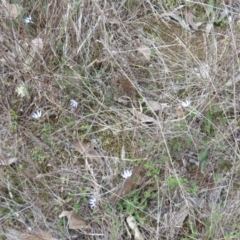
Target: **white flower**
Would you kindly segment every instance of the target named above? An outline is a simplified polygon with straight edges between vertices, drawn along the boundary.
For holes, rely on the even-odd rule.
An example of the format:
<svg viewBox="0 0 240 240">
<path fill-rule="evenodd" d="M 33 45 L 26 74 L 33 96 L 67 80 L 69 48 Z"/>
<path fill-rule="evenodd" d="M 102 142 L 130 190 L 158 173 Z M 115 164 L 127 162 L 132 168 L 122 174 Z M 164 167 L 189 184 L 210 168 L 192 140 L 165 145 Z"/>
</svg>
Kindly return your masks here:
<svg viewBox="0 0 240 240">
<path fill-rule="evenodd" d="M 41 110 L 37 110 L 31 114 L 32 117 L 36 119 L 40 118 L 42 115 L 42 111 Z"/>
<path fill-rule="evenodd" d="M 24 21 L 26 24 L 30 23 L 34 23 L 32 21 L 32 17 L 30 15 L 28 18 L 27 16 L 24 20 Z"/>
<path fill-rule="evenodd" d="M 96 204 L 96 200 L 95 196 L 91 196 L 88 202 L 89 207 L 93 209 L 94 207 L 95 209 Z"/>
<path fill-rule="evenodd" d="M 184 100 L 186 101 L 180 101 L 180 105 L 185 108 L 189 107 L 191 103 L 192 102 L 188 99 Z"/>
<path fill-rule="evenodd" d="M 77 108 L 78 106 L 78 102 L 72 99 L 70 101 L 70 106 L 74 108 Z"/>
<path fill-rule="evenodd" d="M 29 94 L 27 86 L 25 83 L 21 83 L 16 89 L 16 91 L 19 97 L 23 98 L 24 97 L 29 97 Z"/>
<path fill-rule="evenodd" d="M 132 170 L 126 169 L 122 172 L 121 176 L 125 179 L 126 179 L 130 177 L 131 177 L 132 173 Z"/>
</svg>

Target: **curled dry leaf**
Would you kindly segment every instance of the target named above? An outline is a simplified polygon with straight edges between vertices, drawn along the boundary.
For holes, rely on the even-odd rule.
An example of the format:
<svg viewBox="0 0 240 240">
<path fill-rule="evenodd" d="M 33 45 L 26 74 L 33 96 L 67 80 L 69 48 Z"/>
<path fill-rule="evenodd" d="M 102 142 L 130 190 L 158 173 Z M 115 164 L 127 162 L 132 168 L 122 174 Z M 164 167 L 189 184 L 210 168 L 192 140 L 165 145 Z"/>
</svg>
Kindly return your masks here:
<svg viewBox="0 0 240 240">
<path fill-rule="evenodd" d="M 95 149 L 91 147 L 87 144 L 82 141 L 78 141 L 75 145 L 76 150 L 78 151 L 82 154 L 87 158 L 91 160 L 94 160 L 99 161 L 102 157 Z"/>
<path fill-rule="evenodd" d="M 0 166 L 8 166 L 18 161 L 18 159 L 16 158 L 11 158 L 4 160 L 0 160 Z"/>
<path fill-rule="evenodd" d="M 126 218 L 126 222 L 127 221 L 129 228 L 133 231 L 134 235 L 134 239 L 137 240 L 144 240 L 144 238 L 140 231 L 139 230 L 136 222 L 134 218 L 135 217 L 129 216 Z"/>
<path fill-rule="evenodd" d="M 68 223 L 69 229 L 71 229 L 75 230 L 80 229 L 87 228 L 87 225 L 85 221 L 79 218 L 70 211 L 63 211 L 59 216 L 59 218 L 61 218 L 65 216 L 68 218 Z"/>
<path fill-rule="evenodd" d="M 150 60 L 151 51 L 150 48 L 144 45 L 142 45 L 137 49 L 149 62 Z"/>
</svg>

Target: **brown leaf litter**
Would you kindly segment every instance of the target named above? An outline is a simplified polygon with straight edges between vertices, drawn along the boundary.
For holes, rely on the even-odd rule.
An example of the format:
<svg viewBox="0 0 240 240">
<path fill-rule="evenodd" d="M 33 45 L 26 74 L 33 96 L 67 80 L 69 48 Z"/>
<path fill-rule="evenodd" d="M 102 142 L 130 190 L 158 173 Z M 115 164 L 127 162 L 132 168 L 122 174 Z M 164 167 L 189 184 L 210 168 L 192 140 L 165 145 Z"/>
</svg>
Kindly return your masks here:
<svg viewBox="0 0 240 240">
<path fill-rule="evenodd" d="M 133 170 L 131 177 L 130 177 L 123 182 L 122 186 L 117 189 L 109 198 L 109 202 L 113 202 L 120 197 L 120 198 L 124 196 L 130 192 L 133 189 L 139 186 L 143 183 L 144 179 L 144 174 L 142 170 L 141 164 L 138 164 Z"/>
<path fill-rule="evenodd" d="M 92 147 L 88 145 L 88 144 L 83 141 L 79 141 L 75 143 L 75 149 L 88 159 L 97 161 L 97 162 L 102 159 L 103 156 L 98 153 L 98 151 L 97 151 Z"/>
<path fill-rule="evenodd" d="M 44 240 L 55 240 L 57 239 L 53 238 L 51 233 L 47 231 L 28 231 L 23 233 L 18 231 L 14 229 L 6 229 L 5 231 L 5 235 L 7 238 L 7 240 Z"/>
<path fill-rule="evenodd" d="M 90 227 L 86 225 L 88 224 L 83 220 L 74 214 L 72 213 L 74 212 L 68 211 L 63 211 L 59 216 L 59 218 L 61 218 L 66 216 L 68 219 L 68 225 L 69 229 L 73 229 L 73 230 L 89 228 Z"/>
</svg>

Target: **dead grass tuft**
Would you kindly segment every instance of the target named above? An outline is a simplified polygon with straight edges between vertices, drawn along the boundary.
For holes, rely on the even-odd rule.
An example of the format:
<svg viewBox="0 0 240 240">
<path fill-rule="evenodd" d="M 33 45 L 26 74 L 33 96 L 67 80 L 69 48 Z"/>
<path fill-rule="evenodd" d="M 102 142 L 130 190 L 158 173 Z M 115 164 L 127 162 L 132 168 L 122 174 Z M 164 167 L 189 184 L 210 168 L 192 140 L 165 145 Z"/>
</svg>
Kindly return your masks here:
<svg viewBox="0 0 240 240">
<path fill-rule="evenodd" d="M 0 216 L 1 228 L 0 239 L 180 239 L 239 239 L 239 120 L 240 106 L 239 77 L 239 6 L 236 2 L 226 3 L 220 1 L 214 5 L 211 1 L 189 1 L 183 5 L 174 1 L 119 1 L 24 1 L 13 2 L 2 1 L 1 21 L 0 94 L 0 175 Z M 121 173 L 125 170 L 132 170 L 132 175 L 123 180 Z M 30 116 L 37 110 L 41 111 L 41 117 L 35 118 Z M 90 208 L 89 199 L 94 197 L 95 207 Z M 70 105 L 70 100 L 74 100 L 79 104 L 75 108 Z M 30 16 L 32 22 L 27 23 L 25 19 Z"/>
</svg>

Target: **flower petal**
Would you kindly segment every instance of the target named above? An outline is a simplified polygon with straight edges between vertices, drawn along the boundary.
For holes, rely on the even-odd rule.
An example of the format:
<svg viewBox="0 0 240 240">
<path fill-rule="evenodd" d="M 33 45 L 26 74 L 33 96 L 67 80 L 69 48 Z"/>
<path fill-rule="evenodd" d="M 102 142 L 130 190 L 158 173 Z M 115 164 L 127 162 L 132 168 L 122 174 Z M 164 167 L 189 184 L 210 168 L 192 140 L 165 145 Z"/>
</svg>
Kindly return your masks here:
<svg viewBox="0 0 240 240">
<path fill-rule="evenodd" d="M 184 100 L 186 101 L 180 101 L 181 106 L 185 108 L 189 107 L 191 103 L 192 102 L 188 99 Z"/>
<path fill-rule="evenodd" d="M 125 179 L 126 179 L 130 177 L 131 177 L 132 173 L 132 170 L 126 169 L 122 172 L 121 176 Z"/>
<path fill-rule="evenodd" d="M 42 111 L 41 110 L 37 110 L 31 114 L 31 117 L 37 119 L 41 117 L 42 115 Z"/>
<path fill-rule="evenodd" d="M 74 108 L 77 108 L 78 106 L 78 102 L 72 99 L 70 101 L 70 106 Z"/>
</svg>

